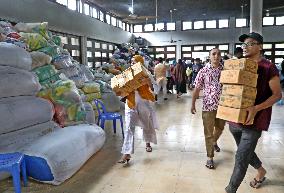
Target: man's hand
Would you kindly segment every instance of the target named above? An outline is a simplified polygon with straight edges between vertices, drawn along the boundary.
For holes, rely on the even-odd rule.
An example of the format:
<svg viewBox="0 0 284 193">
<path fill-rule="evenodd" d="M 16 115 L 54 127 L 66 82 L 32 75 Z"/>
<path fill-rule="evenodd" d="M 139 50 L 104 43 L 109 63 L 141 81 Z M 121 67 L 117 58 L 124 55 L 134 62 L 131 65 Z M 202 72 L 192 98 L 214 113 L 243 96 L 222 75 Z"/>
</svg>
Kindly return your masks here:
<svg viewBox="0 0 284 193">
<path fill-rule="evenodd" d="M 195 105 L 192 105 L 191 109 L 191 113 L 194 114 L 196 113 L 196 110 Z"/>
<path fill-rule="evenodd" d="M 258 111 L 257 112 L 256 106 L 251 106 L 253 107 L 249 107 L 245 109 L 248 113 L 247 119 L 246 120 L 244 124 L 245 125 L 251 125 L 253 122 L 253 120 L 255 116 Z"/>
</svg>

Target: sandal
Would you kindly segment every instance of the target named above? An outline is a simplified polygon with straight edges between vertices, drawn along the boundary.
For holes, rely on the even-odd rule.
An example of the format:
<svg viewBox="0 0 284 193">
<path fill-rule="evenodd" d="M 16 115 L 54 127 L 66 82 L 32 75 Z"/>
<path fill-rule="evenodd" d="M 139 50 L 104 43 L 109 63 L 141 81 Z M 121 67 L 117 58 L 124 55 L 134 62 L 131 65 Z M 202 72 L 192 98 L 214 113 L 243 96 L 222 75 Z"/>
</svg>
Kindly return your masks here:
<svg viewBox="0 0 284 193">
<path fill-rule="evenodd" d="M 209 169 L 215 169 L 214 162 L 213 160 L 207 160 L 206 165 L 205 166 Z"/>
<path fill-rule="evenodd" d="M 266 177 L 261 178 L 263 179 L 257 180 L 256 178 L 252 179 L 254 180 L 250 182 L 250 186 L 253 188 L 257 188 L 256 189 L 261 187 L 262 183 L 265 181 Z"/>
<path fill-rule="evenodd" d="M 152 152 L 152 147 L 150 146 L 146 146 L 146 152 Z"/>
<path fill-rule="evenodd" d="M 124 164 L 128 164 L 130 160 L 131 156 L 130 155 L 128 156 L 124 156 L 121 158 L 122 159 L 117 162 L 117 163 Z"/>
</svg>

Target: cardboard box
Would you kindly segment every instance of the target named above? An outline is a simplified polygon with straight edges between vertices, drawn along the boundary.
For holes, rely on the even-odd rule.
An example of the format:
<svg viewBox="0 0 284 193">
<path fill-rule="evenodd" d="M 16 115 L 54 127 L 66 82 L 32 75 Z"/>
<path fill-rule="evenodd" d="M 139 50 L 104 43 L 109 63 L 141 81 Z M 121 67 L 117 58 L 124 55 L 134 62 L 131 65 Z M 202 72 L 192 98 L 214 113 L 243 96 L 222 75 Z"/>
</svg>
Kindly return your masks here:
<svg viewBox="0 0 284 193">
<path fill-rule="evenodd" d="M 230 95 L 244 97 L 246 98 L 255 100 L 257 92 L 257 90 L 256 88 L 242 85 L 236 85 L 224 84 L 222 88 L 222 95 Z"/>
<path fill-rule="evenodd" d="M 236 84 L 249 86 L 254 87 L 256 87 L 257 83 L 257 81 L 258 75 L 247 71 L 239 70 L 224 70 L 221 72 L 220 83 L 229 84 Z"/>
<path fill-rule="evenodd" d="M 235 108 L 245 108 L 253 106 L 255 102 L 255 100 L 254 100 L 239 96 L 225 95 L 221 95 L 220 98 L 219 104 L 222 106 L 230 107 Z"/>
<path fill-rule="evenodd" d="M 241 123 L 244 124 L 246 120 L 247 116 L 247 112 L 243 109 L 237 109 L 228 107 L 224 107 L 219 105 L 218 108 L 216 117 L 220 119 L 221 119 L 237 123 Z M 253 124 L 253 120 L 252 122 L 249 124 Z"/>
<path fill-rule="evenodd" d="M 233 59 L 225 60 L 224 65 L 224 70 L 242 70 L 251 72 L 256 74 L 258 69 L 258 63 L 252 60 L 245 58 L 241 58 L 243 59 Z"/>
<path fill-rule="evenodd" d="M 123 97 L 127 96 L 129 93 L 144 85 L 148 83 L 147 79 L 149 79 L 148 72 L 146 68 L 139 63 L 136 64 L 128 68 L 121 73 L 122 74 L 117 75 L 111 79 L 111 86 L 114 91 L 117 94 Z"/>
</svg>

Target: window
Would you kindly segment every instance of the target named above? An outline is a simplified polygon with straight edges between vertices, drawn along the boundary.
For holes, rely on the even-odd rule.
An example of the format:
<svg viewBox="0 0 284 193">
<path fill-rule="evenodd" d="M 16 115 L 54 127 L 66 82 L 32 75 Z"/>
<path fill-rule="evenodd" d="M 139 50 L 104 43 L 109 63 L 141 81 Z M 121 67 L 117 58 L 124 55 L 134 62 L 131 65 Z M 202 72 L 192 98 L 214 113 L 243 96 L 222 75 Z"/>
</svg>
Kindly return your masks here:
<svg viewBox="0 0 284 193">
<path fill-rule="evenodd" d="M 175 47 L 167 47 L 166 50 L 169 51 L 175 51 Z"/>
<path fill-rule="evenodd" d="M 167 58 L 175 58 L 175 54 L 167 54 L 167 56 L 166 54 Z"/>
<path fill-rule="evenodd" d="M 167 23 L 167 30 L 172 31 L 176 30 L 176 28 L 175 23 Z"/>
<path fill-rule="evenodd" d="M 88 48 L 92 48 L 92 41 L 87 41 L 87 46 Z"/>
<path fill-rule="evenodd" d="M 126 27 L 126 31 L 130 32 L 131 30 L 130 31 L 130 26 L 127 22 Z"/>
<path fill-rule="evenodd" d="M 59 36 L 61 40 L 62 43 L 64 44 L 68 44 L 68 38 L 63 36 Z"/>
<path fill-rule="evenodd" d="M 57 3 L 67 6 L 67 0 L 56 0 Z"/>
<path fill-rule="evenodd" d="M 95 57 L 101 57 L 101 52 L 95 52 Z"/>
<path fill-rule="evenodd" d="M 142 25 L 134 25 L 134 33 L 141 32 L 142 32 Z"/>
<path fill-rule="evenodd" d="M 211 50 L 217 47 L 215 46 L 206 46 L 206 50 L 210 51 Z"/>
<path fill-rule="evenodd" d="M 77 8 L 77 0 L 68 0 L 68 8 L 75 11 Z"/>
<path fill-rule="evenodd" d="M 97 42 L 95 42 L 95 48 L 101 48 L 101 44 Z"/>
<path fill-rule="evenodd" d="M 194 50 L 196 51 L 201 50 L 203 50 L 203 46 L 194 46 Z"/>
<path fill-rule="evenodd" d="M 164 54 L 156 54 L 156 58 L 164 58 Z"/>
<path fill-rule="evenodd" d="M 87 57 L 89 57 L 87 58 L 92 57 L 92 52 L 91 51 L 87 51 Z"/>
<path fill-rule="evenodd" d="M 127 31 L 126 27 L 126 23 L 122 22 L 122 29 L 126 31 Z"/>
<path fill-rule="evenodd" d="M 237 18 L 236 21 L 236 27 L 246 27 L 247 25 L 247 19 L 243 18 Z"/>
<path fill-rule="evenodd" d="M 94 8 L 92 8 L 92 17 L 97 18 L 98 18 L 98 13 L 96 9 Z"/>
<path fill-rule="evenodd" d="M 283 60 L 283 58 L 275 58 L 275 63 L 278 64 L 279 63 L 280 64 Z"/>
<path fill-rule="evenodd" d="M 100 12 L 99 18 L 103 23 L 104 21 L 104 14 L 101 10 Z"/>
<path fill-rule="evenodd" d="M 204 21 L 195 21 L 194 24 L 194 29 L 203 29 L 204 27 Z"/>
<path fill-rule="evenodd" d="M 113 54 L 111 53 L 109 53 L 109 58 L 111 58 Z"/>
<path fill-rule="evenodd" d="M 279 16 L 281 17 L 276 17 L 276 25 L 284 25 L 284 16 Z"/>
<path fill-rule="evenodd" d="M 229 26 L 229 20 L 227 19 L 222 19 L 220 20 L 219 21 L 219 28 L 228 28 Z"/>
<path fill-rule="evenodd" d="M 206 28 L 216 28 L 217 24 L 216 25 L 216 20 L 208 20 L 210 21 L 206 21 Z"/>
<path fill-rule="evenodd" d="M 280 44 L 275 44 L 275 48 L 284 48 L 284 43 Z"/>
<path fill-rule="evenodd" d="M 164 30 L 164 23 L 158 23 L 156 24 L 155 25 L 155 29 L 156 31 L 163 30 Z"/>
<path fill-rule="evenodd" d="M 220 50 L 228 50 L 229 48 L 229 46 L 227 45 L 220 45 L 218 46 Z"/>
<path fill-rule="evenodd" d="M 156 52 L 164 52 L 164 48 L 156 48 Z"/>
<path fill-rule="evenodd" d="M 111 50 L 113 50 L 113 45 L 109 45 L 109 50 L 113 51 Z"/>
<path fill-rule="evenodd" d="M 109 24 L 111 24 L 111 19 L 110 15 L 106 14 L 106 22 Z"/>
<path fill-rule="evenodd" d="M 144 31 L 149 32 L 149 31 L 153 31 L 154 29 L 154 28 L 153 24 L 146 24 L 144 27 Z"/>
<path fill-rule="evenodd" d="M 74 45 L 79 45 L 79 39 L 75 38 L 71 38 L 71 44 Z"/>
<path fill-rule="evenodd" d="M 272 44 L 263 44 L 263 49 L 272 49 Z"/>
<path fill-rule="evenodd" d="M 267 25 L 265 26 L 270 25 L 274 25 L 274 17 L 264 17 L 263 20 L 263 25 Z"/>
<path fill-rule="evenodd" d="M 265 53 L 263 54 L 267 55 L 271 55 L 273 53 L 270 51 L 265 51 Z"/>
<path fill-rule="evenodd" d="M 192 29 L 192 22 L 188 21 L 184 22 L 182 22 L 182 30 L 185 30 Z"/>
<path fill-rule="evenodd" d="M 284 51 L 275 51 L 275 55 L 284 55 Z"/>
<path fill-rule="evenodd" d="M 191 54 L 183 54 L 183 58 L 186 58 L 184 57 L 189 58 L 191 57 Z"/>
<path fill-rule="evenodd" d="M 182 47 L 182 51 L 191 51 L 191 47 Z"/>
<path fill-rule="evenodd" d="M 116 26 L 117 26 L 116 22 L 116 18 L 115 17 L 111 17 L 111 25 Z"/>
<path fill-rule="evenodd" d="M 78 50 L 72 50 L 72 51 L 71 55 L 74 56 L 80 56 L 80 51 Z"/>
<path fill-rule="evenodd" d="M 102 57 L 106 57 L 105 58 L 107 57 L 107 53 L 102 53 Z"/>
<path fill-rule="evenodd" d="M 90 8 L 89 4 L 84 4 L 84 14 L 86 15 L 90 15 Z"/>
<path fill-rule="evenodd" d="M 92 68 L 93 66 L 93 62 L 88 62 L 88 67 Z"/>
<path fill-rule="evenodd" d="M 79 1 L 79 12 L 82 13 L 83 13 L 83 8 L 82 1 Z"/>
<path fill-rule="evenodd" d="M 117 20 L 118 22 L 118 27 L 123 29 L 123 24 L 121 20 Z"/>
<path fill-rule="evenodd" d="M 107 44 L 102 44 L 102 49 L 107 50 Z"/>
</svg>

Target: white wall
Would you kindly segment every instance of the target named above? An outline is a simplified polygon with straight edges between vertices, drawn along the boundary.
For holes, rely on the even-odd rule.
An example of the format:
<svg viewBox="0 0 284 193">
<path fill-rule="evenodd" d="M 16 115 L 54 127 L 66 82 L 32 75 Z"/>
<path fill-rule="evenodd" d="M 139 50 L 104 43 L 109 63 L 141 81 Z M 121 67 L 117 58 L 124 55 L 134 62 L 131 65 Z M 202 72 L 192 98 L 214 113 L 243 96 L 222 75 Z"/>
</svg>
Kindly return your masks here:
<svg viewBox="0 0 284 193">
<path fill-rule="evenodd" d="M 134 33 L 135 36 L 139 36 L 144 38 L 148 41 L 148 45 L 151 46 L 176 45 L 177 45 L 177 49 L 176 54 L 179 59 L 181 54 L 179 45 L 207 44 L 216 44 L 229 43 L 230 52 L 233 53 L 235 43 L 239 43 L 238 37 L 244 33 L 249 33 L 249 28 L 235 28 L 235 18 L 230 18 L 229 24 L 230 28 L 220 29 L 193 30 L 181 31 L 181 23 L 179 20 L 176 24 L 176 31 L 168 32 L 163 32 L 141 33 Z M 263 36 L 265 42 L 284 42 L 284 26 L 272 26 L 268 27 L 263 27 Z M 172 35 L 172 40 L 182 40 L 181 42 L 171 43 L 164 41 L 170 41 Z"/>
<path fill-rule="evenodd" d="M 19 21 L 26 22 L 41 22 L 45 21 L 49 22 L 49 27 L 52 29 L 63 32 L 81 36 L 86 36 L 92 38 L 111 42 L 118 43 L 128 42 L 131 38 L 132 34 L 121 29 L 116 27 L 111 26 L 98 20 L 74 11 L 70 10 L 65 7 L 49 1 L 45 0 L 1 0 L 0 7 L 0 18 L 8 19 L 9 20 L 19 22 Z"/>
</svg>

